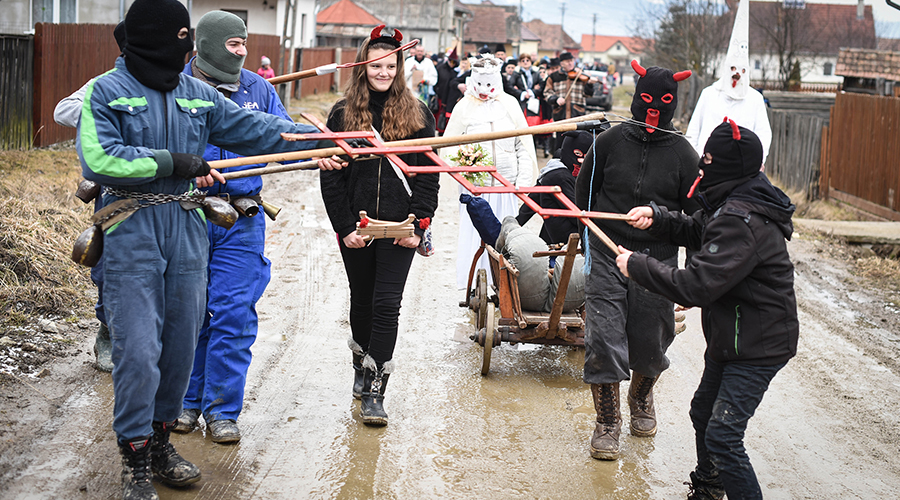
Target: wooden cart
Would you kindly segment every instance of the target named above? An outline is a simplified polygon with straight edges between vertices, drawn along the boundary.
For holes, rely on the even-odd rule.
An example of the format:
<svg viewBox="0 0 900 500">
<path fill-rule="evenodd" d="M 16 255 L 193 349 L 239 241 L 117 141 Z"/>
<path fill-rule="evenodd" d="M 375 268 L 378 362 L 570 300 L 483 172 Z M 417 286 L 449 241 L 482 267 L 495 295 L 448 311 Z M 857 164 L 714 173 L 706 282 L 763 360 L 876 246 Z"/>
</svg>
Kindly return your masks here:
<svg viewBox="0 0 900 500">
<path fill-rule="evenodd" d="M 492 348 L 504 342 L 576 346 L 584 346 L 584 330 L 583 307 L 574 312 L 563 314 L 566 292 L 574 264 L 574 256 L 580 252 L 578 234 L 570 234 L 566 250 L 549 250 L 535 253 L 533 257 L 554 256 L 566 256 L 565 262 L 561 269 L 557 266 L 554 272 L 561 272 L 558 289 L 550 313 L 523 311 L 519 300 L 518 277 L 519 272 L 511 262 L 489 245 L 483 243 L 476 253 L 469 273 L 465 300 L 459 306 L 472 308 L 476 315 L 476 333 L 469 337 L 484 348 L 482 375 L 486 375 L 489 370 Z M 489 255 L 493 283 L 488 290 L 487 272 L 481 268 L 475 273 L 477 261 L 485 251 Z M 497 306 L 500 314 L 496 330 L 494 326 Z"/>
</svg>

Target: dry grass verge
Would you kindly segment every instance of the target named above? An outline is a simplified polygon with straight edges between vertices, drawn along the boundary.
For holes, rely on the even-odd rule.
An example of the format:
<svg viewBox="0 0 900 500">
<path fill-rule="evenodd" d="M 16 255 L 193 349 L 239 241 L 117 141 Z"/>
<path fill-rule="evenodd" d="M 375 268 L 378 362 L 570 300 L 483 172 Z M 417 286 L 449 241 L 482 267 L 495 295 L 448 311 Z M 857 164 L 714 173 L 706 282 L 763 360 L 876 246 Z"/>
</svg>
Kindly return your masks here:
<svg viewBox="0 0 900 500">
<path fill-rule="evenodd" d="M 92 207 L 84 205 L 73 194 L 80 176 L 80 167 L 74 150 L 9 151 L 0 152 L 0 213 L 5 214 L 0 220 L 0 323 L 4 327 L 23 324 L 33 315 L 53 315 L 63 317 L 78 315 L 90 308 L 90 300 L 85 291 L 90 285 L 88 269 L 74 264 L 69 257 L 74 240 L 88 225 Z"/>
<path fill-rule="evenodd" d="M 39 375 L 41 365 L 57 356 L 65 355 L 69 345 L 77 340 L 81 329 L 71 328 L 75 323 L 84 328 L 93 312 L 92 288 L 88 269 L 77 265 L 70 260 L 72 244 L 83 229 L 88 227 L 92 206 L 86 206 L 73 195 L 80 176 L 80 167 L 74 149 L 62 150 L 0 151 L 0 238 L 0 372 Z"/>
</svg>

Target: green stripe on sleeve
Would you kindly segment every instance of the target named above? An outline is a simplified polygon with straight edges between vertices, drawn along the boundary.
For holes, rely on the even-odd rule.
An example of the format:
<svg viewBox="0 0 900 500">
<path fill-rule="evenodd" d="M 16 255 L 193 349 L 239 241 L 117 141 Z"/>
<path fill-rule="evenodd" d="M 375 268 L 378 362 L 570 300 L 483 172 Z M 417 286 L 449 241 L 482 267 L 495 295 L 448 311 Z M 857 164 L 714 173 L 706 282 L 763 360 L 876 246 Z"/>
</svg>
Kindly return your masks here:
<svg viewBox="0 0 900 500">
<path fill-rule="evenodd" d="M 99 135 L 91 106 L 91 97 L 98 78 L 89 84 L 84 98 L 81 121 L 81 146 L 84 159 L 91 171 L 100 175 L 121 178 L 151 178 L 156 176 L 157 170 L 157 165 L 153 157 L 137 158 L 130 162 L 124 159 L 107 154 L 100 142 Z M 143 99 L 146 106 L 146 98 L 120 98 L 115 101 Z M 114 69 L 104 75 L 117 71 Z"/>
</svg>

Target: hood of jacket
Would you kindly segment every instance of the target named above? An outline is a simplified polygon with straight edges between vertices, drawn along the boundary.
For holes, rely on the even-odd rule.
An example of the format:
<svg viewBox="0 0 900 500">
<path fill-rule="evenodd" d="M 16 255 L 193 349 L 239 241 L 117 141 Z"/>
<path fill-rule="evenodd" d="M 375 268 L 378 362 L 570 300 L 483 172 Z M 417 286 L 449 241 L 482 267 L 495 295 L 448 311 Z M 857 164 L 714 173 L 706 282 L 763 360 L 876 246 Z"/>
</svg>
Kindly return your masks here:
<svg viewBox="0 0 900 500">
<path fill-rule="evenodd" d="M 747 211 L 761 214 L 776 223 L 786 239 L 790 240 L 793 232 L 792 217 L 796 207 L 785 193 L 771 183 L 763 172 L 755 177 L 735 188 L 728 197 L 726 203 L 733 203 L 741 205 L 753 205 L 747 207 Z"/>
</svg>

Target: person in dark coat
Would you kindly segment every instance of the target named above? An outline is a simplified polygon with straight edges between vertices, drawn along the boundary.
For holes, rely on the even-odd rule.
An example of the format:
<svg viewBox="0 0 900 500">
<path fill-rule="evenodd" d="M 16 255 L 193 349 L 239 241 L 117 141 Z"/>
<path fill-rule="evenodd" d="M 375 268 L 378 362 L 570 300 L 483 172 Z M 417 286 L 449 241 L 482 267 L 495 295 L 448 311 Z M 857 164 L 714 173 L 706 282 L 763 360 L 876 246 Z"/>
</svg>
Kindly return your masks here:
<svg viewBox="0 0 900 500">
<path fill-rule="evenodd" d="M 626 279 L 616 270 L 615 256 L 592 232 L 585 243 L 590 256 L 590 271 L 586 281 L 586 318 L 584 381 L 590 384 L 598 420 L 590 444 L 592 458 L 604 460 L 617 460 L 622 419 L 619 407 L 619 382 L 630 379 L 628 402 L 631 415 L 630 433 L 639 437 L 655 436 L 657 428 L 652 389 L 657 379 L 670 364 L 665 352 L 674 339 L 674 303 Z M 699 206 L 687 196 L 692 182 L 697 176 L 697 153 L 685 138 L 676 132 L 671 122 L 677 106 L 678 82 L 690 76 L 690 71 L 675 73 L 668 69 L 655 67 L 645 69 L 633 62 L 636 71 L 643 75 L 635 91 L 631 109 L 635 120 L 618 125 L 599 135 L 584 161 L 576 182 L 576 204 L 580 209 L 623 214 L 634 207 L 654 201 L 672 211 L 694 212 Z M 649 255 L 670 265 L 677 264 L 677 246 L 656 239 L 622 221 L 596 220 L 597 224 L 613 242 Z"/>
<path fill-rule="evenodd" d="M 585 155 L 593 142 L 593 135 L 586 131 L 569 131 L 563 134 L 562 147 L 556 152 L 554 156 L 540 172 L 536 185 L 541 186 L 557 186 L 561 188 L 563 194 L 570 200 L 575 199 L 575 183 Z M 544 220 L 539 236 L 548 244 L 566 244 L 571 233 L 578 233 L 578 224 L 576 218 L 566 217 L 551 217 Z M 551 193 L 532 193 L 528 196 L 543 208 L 554 209 L 568 209 Z M 532 217 L 536 213 L 526 204 L 522 204 L 516 219 L 520 226 L 524 226 Z"/>
<path fill-rule="evenodd" d="M 668 210 L 653 203 L 630 210 L 630 224 L 659 238 L 697 251 L 685 269 L 676 269 L 647 255 L 623 250 L 616 260 L 622 273 L 641 285 L 683 305 L 701 307 L 702 326 L 707 345 L 703 377 L 691 403 L 690 415 L 695 429 L 698 463 L 691 475 L 691 498 L 736 499 L 762 499 L 761 490 L 743 444 L 744 433 L 772 378 L 797 352 L 799 329 L 793 281 L 793 268 L 786 245 L 793 231 L 791 218 L 796 206 L 761 172 L 763 148 L 755 133 L 728 120 L 715 128 L 706 144 L 694 195 L 703 207 L 691 216 Z"/>
<path fill-rule="evenodd" d="M 438 112 L 436 118 L 436 131 L 442 133 L 449 119 L 450 111 L 452 108 L 449 103 L 449 92 L 451 88 L 451 83 L 457 76 L 456 70 L 459 65 L 459 55 L 458 57 L 455 47 L 444 61 L 437 66 L 438 80 L 434 87 L 439 103 Z M 461 94 L 453 102 L 453 106 L 461 98 Z"/>
</svg>

